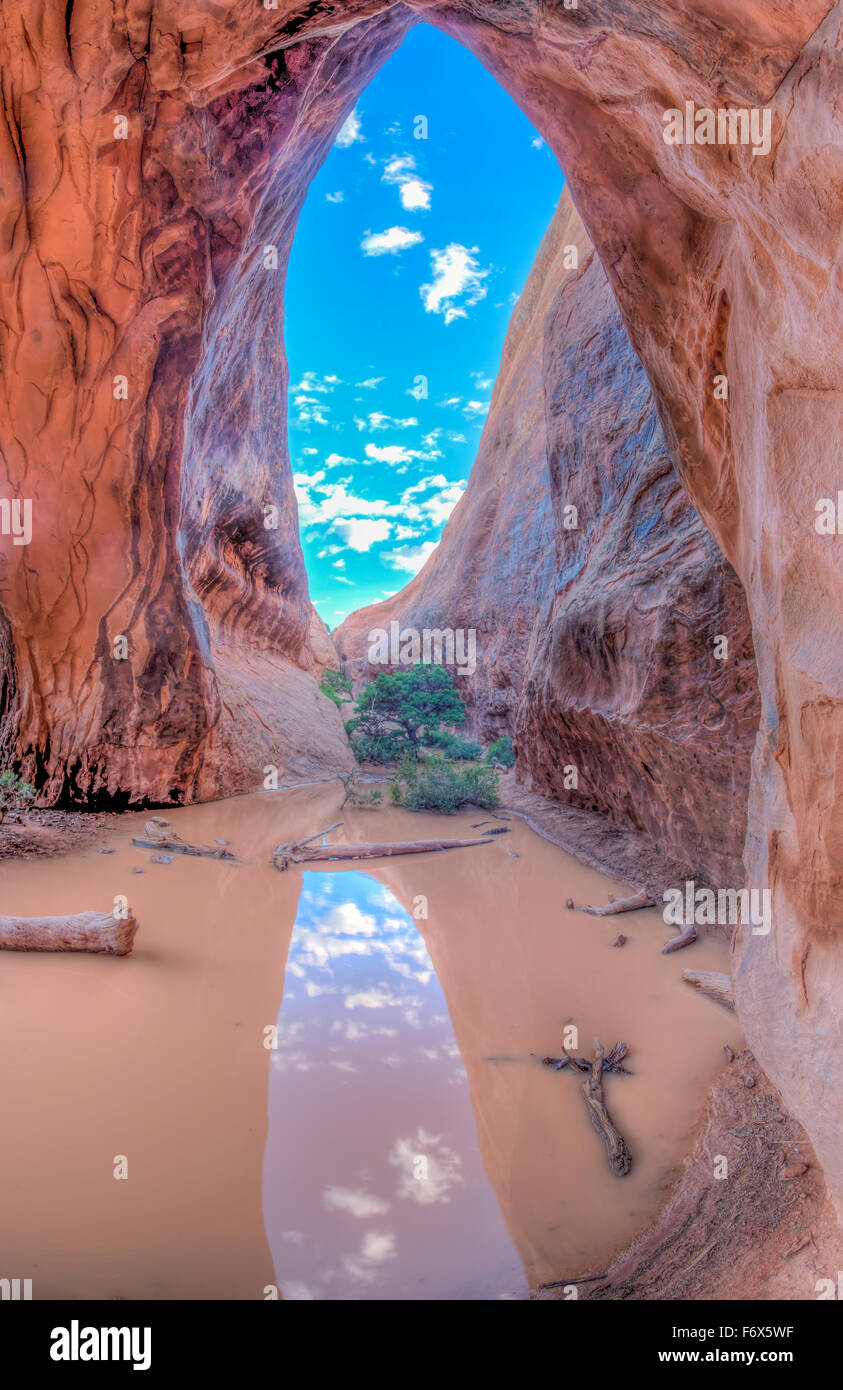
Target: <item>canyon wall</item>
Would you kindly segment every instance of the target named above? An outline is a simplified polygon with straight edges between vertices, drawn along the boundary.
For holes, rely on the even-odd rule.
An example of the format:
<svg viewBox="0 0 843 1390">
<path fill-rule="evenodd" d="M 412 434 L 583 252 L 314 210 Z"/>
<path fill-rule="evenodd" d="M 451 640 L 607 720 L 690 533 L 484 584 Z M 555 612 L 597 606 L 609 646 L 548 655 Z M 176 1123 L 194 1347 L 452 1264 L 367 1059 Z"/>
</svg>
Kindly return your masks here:
<svg viewBox="0 0 843 1390">
<path fill-rule="evenodd" d="M 576 11 L 540 0 L 279 0 L 273 11 L 247 0 L 141 0 L 46 6 L 39 0 L 5 0 L 0 13 L 3 118 L 0 122 L 0 451 L 4 496 L 33 501 L 33 541 L 18 548 L 3 537 L 0 585 L 6 659 L 0 744 L 53 802 L 190 799 L 259 783 L 261 762 L 329 767 L 347 757 L 336 711 L 320 704 L 319 727 L 304 749 L 306 702 L 315 700 L 307 600 L 283 447 L 269 422 L 282 420 L 281 299 L 260 277 L 269 244 L 281 264 L 306 184 L 360 90 L 418 16 L 430 20 L 470 47 L 520 104 L 557 155 L 653 390 L 673 466 L 746 591 L 763 708 L 752 770 L 746 862 L 750 884 L 772 891 L 774 932 L 737 934 L 735 972 L 739 1012 L 754 1052 L 807 1127 L 834 1191 L 843 1198 L 843 1161 L 838 1140 L 843 1067 L 838 1049 L 843 865 L 840 532 L 817 533 L 816 502 L 838 495 L 843 408 L 841 5 L 822 0 L 686 0 L 581 0 Z M 686 105 L 768 109 L 771 145 L 665 143 L 664 111 Z"/>
<path fill-rule="evenodd" d="M 512 318 L 488 417 L 466 491 L 447 523 L 440 544 L 415 580 L 387 601 L 351 614 L 332 635 L 346 672 L 358 682 L 385 668 L 367 661 L 369 631 L 378 627 L 477 630 L 477 672 L 454 677 L 467 707 L 467 729 L 484 739 L 515 732 L 518 769 L 544 794 L 608 815 L 649 834 L 703 882 L 741 883 L 750 762 L 760 711 L 746 602 L 739 581 L 701 521 L 672 466 L 646 375 L 631 346 L 603 270 L 566 190 Z"/>
</svg>

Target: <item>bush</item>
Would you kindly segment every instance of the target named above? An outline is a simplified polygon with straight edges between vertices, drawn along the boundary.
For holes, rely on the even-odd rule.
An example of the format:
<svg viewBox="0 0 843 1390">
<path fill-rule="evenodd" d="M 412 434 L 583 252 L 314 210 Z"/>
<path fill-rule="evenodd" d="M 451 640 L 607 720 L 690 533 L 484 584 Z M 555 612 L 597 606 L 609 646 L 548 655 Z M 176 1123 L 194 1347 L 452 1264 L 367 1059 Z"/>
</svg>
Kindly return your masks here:
<svg viewBox="0 0 843 1390">
<path fill-rule="evenodd" d="M 402 730 L 393 730 L 379 735 L 363 734 L 351 738 L 351 747 L 357 761 L 363 763 L 389 764 L 400 760 L 408 755 L 409 744 Z M 353 732 L 346 724 L 348 733 Z M 356 721 L 349 721 L 350 725 Z"/>
<path fill-rule="evenodd" d="M 10 809 L 19 809 L 35 799 L 36 793 L 35 788 L 16 775 L 10 768 L 0 773 L 0 823 L 1 825 Z"/>
<path fill-rule="evenodd" d="M 499 804 L 498 780 L 496 772 L 488 767 L 457 768 L 441 754 L 435 754 L 421 763 L 407 758 L 401 765 L 391 786 L 392 799 L 395 804 L 406 809 L 418 811 L 429 810 L 450 814 L 469 803 L 484 809 L 492 809 Z"/>
<path fill-rule="evenodd" d="M 339 672 L 325 668 L 322 672 L 320 683 L 320 690 L 340 708 L 345 701 L 351 699 L 352 685 L 351 680 L 345 677 Z"/>
<path fill-rule="evenodd" d="M 432 734 L 424 740 L 426 745 L 440 749 L 448 759 L 455 760 L 479 761 L 483 754 L 483 746 L 476 742 L 462 738 L 448 731 L 443 730 Z"/>
<path fill-rule="evenodd" d="M 513 747 L 513 739 L 509 736 L 502 736 L 493 742 L 487 750 L 485 760 L 488 764 L 496 761 L 506 768 L 512 768 L 516 762 Z"/>
</svg>

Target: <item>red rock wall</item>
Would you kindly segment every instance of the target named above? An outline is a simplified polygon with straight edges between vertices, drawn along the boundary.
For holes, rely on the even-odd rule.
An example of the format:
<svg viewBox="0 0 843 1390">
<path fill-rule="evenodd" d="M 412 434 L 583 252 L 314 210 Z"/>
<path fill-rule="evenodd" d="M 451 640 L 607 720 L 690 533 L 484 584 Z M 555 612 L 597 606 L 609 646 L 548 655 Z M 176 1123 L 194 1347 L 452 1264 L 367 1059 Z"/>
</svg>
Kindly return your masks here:
<svg viewBox="0 0 843 1390">
<path fill-rule="evenodd" d="M 254 310 L 254 231 L 291 235 L 293 221 L 268 215 L 278 160 L 297 198 L 344 115 L 406 23 L 423 14 L 472 48 L 531 117 L 559 158 L 654 392 L 672 460 L 702 518 L 746 587 L 763 712 L 753 766 L 746 865 L 751 884 L 773 890 L 775 932 L 740 940 L 735 983 L 741 1016 L 755 1053 L 808 1127 L 835 1191 L 843 1197 L 838 1033 L 843 871 L 840 537 L 816 534 L 815 502 L 840 488 L 843 335 L 840 258 L 843 151 L 840 143 L 842 6 L 823 0 L 686 0 L 582 0 L 576 11 L 534 0 L 408 0 L 402 7 L 383 0 L 280 0 L 276 11 L 238 0 L 210 7 L 196 0 L 92 0 L 63 7 L 32 0 L 4 0 L 0 15 L 3 119 L 0 123 L 0 464 L 6 496 L 33 499 L 36 531 L 29 547 L 3 545 L 0 602 L 14 636 L 14 673 L 5 679 L 2 740 L 52 799 L 193 797 L 255 783 L 251 762 L 331 764 L 343 748 L 336 712 L 326 707 L 317 745 L 305 750 L 308 611 L 297 550 L 289 535 L 259 536 L 242 492 L 246 469 L 263 453 L 258 400 L 251 420 L 243 386 L 252 365 L 272 411 L 280 399 L 258 368 L 273 314 L 251 321 L 252 364 L 234 306 Z M 690 101 L 771 108 L 773 149 L 665 145 L 662 112 Z M 230 487 L 206 417 L 231 403 L 240 425 Z M 287 519 L 290 490 L 281 458 L 266 484 Z M 232 352 L 228 373 L 207 334 L 212 313 Z M 132 659 L 116 670 L 109 655 L 116 635 L 127 635 Z M 185 458 L 187 385 L 195 372 L 190 457 Z M 713 377 L 729 375 L 729 403 L 714 398 Z M 114 115 L 127 114 L 129 140 L 114 140 Z M 129 378 L 129 400 L 114 399 L 114 375 Z M 287 678 L 295 718 L 286 722 L 280 703 Z"/>
<path fill-rule="evenodd" d="M 360 682 L 384 667 L 368 664 L 369 634 L 375 627 L 476 629 L 478 636 L 477 672 L 454 678 L 467 705 L 467 730 L 486 739 L 515 730 L 519 769 L 543 793 L 596 810 L 648 832 L 705 882 L 742 883 L 750 759 L 760 712 L 746 605 L 740 583 L 698 516 L 671 464 L 646 375 L 632 349 L 606 278 L 566 190 L 511 321 L 490 411 L 466 493 L 448 521 L 440 544 L 418 576 L 393 598 L 350 615 L 332 635 L 347 672 Z M 728 637 L 728 660 L 714 657 L 714 636 Z M 577 507 L 577 529 L 565 529 L 565 507 Z M 576 790 L 564 769 L 577 767 Z M 578 269 L 570 268 L 570 247 L 576 248 Z"/>
</svg>

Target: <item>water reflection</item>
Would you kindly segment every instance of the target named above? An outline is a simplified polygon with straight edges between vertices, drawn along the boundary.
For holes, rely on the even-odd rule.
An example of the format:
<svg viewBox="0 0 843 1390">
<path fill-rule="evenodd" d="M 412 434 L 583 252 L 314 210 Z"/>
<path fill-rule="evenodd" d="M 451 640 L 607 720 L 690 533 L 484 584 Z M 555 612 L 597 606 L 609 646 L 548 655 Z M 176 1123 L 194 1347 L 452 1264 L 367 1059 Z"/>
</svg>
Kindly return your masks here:
<svg viewBox="0 0 843 1390">
<path fill-rule="evenodd" d="M 424 1298 L 512 1296 L 525 1291 L 524 1277 L 482 1166 L 466 1079 L 441 987 L 412 917 L 387 888 L 362 873 L 305 873 L 278 1022 L 277 1048 L 271 1053 L 268 1138 L 264 1172 L 264 1213 L 279 1286 L 285 1298 Z"/>
</svg>

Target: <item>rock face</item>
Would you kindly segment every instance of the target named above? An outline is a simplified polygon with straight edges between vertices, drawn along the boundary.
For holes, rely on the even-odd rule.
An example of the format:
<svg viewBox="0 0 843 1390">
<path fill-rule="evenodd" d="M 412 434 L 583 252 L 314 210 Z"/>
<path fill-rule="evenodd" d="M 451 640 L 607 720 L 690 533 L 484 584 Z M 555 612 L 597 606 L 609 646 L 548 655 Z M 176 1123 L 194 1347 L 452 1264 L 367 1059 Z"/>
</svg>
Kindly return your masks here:
<svg viewBox="0 0 843 1390">
<path fill-rule="evenodd" d="M 262 762 L 332 764 L 344 750 L 336 710 L 304 749 L 283 706 L 315 699 L 308 639 L 309 609 L 282 443 L 284 371 L 279 340 L 282 266 L 304 188 L 356 97 L 413 20 L 423 15 L 469 46 L 523 107 L 559 158 L 655 395 L 671 459 L 703 520 L 745 586 L 763 710 L 753 764 L 746 860 L 749 884 L 772 891 L 772 934 L 739 934 L 735 987 L 740 1015 L 753 1051 L 808 1129 L 838 1198 L 843 1198 L 843 1159 L 838 1140 L 843 1061 L 838 1047 L 843 865 L 840 533 L 816 531 L 816 503 L 839 492 L 843 335 L 841 283 L 841 4 L 827 1 L 591 0 L 574 10 L 536 0 L 280 0 L 273 11 L 244 0 L 209 6 L 163 0 L 44 7 L 38 0 L 5 0 L 0 13 L 3 118 L 0 122 L 0 335 L 3 498 L 32 501 L 33 540 L 21 547 L 2 536 L 1 630 L 14 644 L 3 679 L 2 746 L 53 800 L 178 800 L 258 784 Z M 664 110 L 769 109 L 770 146 L 665 142 Z M 728 400 L 715 395 L 715 378 L 728 377 Z"/>
<path fill-rule="evenodd" d="M 750 759 L 760 714 L 747 608 L 739 581 L 704 527 L 672 467 L 647 378 L 631 347 L 605 274 L 566 190 L 512 319 L 489 415 L 465 495 L 448 521 L 439 546 L 415 580 L 390 600 L 354 613 L 332 634 L 348 675 L 370 678 L 381 668 L 366 661 L 373 628 L 477 629 L 477 673 L 455 678 L 467 705 L 468 727 L 484 738 L 515 732 L 519 766 L 542 793 L 605 813 L 648 832 L 703 881 L 741 884 Z M 715 638 L 726 639 L 724 660 L 715 658 Z"/>
</svg>

